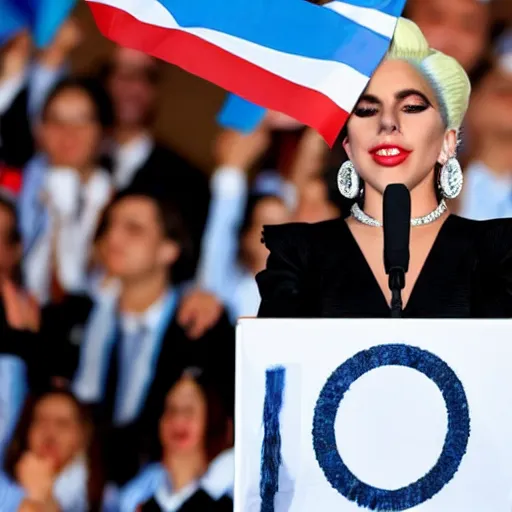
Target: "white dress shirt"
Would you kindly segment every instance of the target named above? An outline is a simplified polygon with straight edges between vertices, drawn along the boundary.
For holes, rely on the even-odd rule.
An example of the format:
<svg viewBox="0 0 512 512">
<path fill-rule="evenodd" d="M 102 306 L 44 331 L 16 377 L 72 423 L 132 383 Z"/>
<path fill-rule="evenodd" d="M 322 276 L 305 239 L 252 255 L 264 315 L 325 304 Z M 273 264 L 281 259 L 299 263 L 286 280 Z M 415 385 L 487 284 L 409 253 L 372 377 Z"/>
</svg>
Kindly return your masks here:
<svg viewBox="0 0 512 512">
<path fill-rule="evenodd" d="M 120 321 L 121 332 L 120 347 L 120 364 L 118 373 L 119 377 L 114 415 L 114 424 L 119 425 L 127 424 L 136 419 L 144 402 L 155 371 L 164 329 L 168 326 L 169 314 L 169 301 L 174 300 L 169 292 L 140 315 L 122 314 Z"/>
<path fill-rule="evenodd" d="M 145 134 L 125 144 L 116 146 L 113 152 L 113 164 L 114 162 L 113 175 L 114 185 L 117 190 L 123 189 L 130 185 L 134 178 L 136 173 L 149 157 L 154 147 L 154 142 L 152 138 L 149 134 Z"/>
<path fill-rule="evenodd" d="M 23 264 L 27 288 L 43 304 L 49 300 L 52 266 L 54 259 L 57 265 L 55 270 L 60 284 L 65 291 L 72 293 L 83 291 L 87 284 L 87 275 L 91 246 L 100 216 L 111 195 L 110 176 L 102 169 L 97 170 L 85 184 L 81 184 L 78 172 L 73 169 L 48 169 L 45 178 L 46 182 L 43 188 L 46 210 L 49 220 L 26 255 Z M 81 211 L 77 210 L 82 203 Z"/>
<path fill-rule="evenodd" d="M 460 215 L 466 218 L 477 220 L 487 220 L 497 218 L 505 218 L 512 217 L 512 167 L 510 172 L 499 175 L 491 171 L 482 162 L 474 162 L 468 166 L 464 174 L 464 186 L 461 201 Z"/>
</svg>

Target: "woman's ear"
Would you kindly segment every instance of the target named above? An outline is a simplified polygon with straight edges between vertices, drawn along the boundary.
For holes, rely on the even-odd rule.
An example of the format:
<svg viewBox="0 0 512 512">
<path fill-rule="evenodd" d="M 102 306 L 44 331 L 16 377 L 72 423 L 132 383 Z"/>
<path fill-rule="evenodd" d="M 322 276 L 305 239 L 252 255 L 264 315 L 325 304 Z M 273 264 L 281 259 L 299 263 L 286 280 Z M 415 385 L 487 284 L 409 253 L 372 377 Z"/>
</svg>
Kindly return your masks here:
<svg viewBox="0 0 512 512">
<path fill-rule="evenodd" d="M 352 156 L 351 151 L 350 144 L 348 136 L 346 136 L 343 141 L 342 144 L 343 147 L 349 159 L 352 160 Z"/>
<path fill-rule="evenodd" d="M 439 164 L 444 165 L 448 160 L 456 155 L 457 141 L 457 132 L 454 130 L 448 130 L 445 135 L 442 148 L 440 153 L 438 159 Z"/>
<path fill-rule="evenodd" d="M 173 241 L 167 240 L 160 249 L 159 258 L 162 264 L 170 266 L 174 265 L 180 256 L 181 250 L 180 245 Z"/>
</svg>

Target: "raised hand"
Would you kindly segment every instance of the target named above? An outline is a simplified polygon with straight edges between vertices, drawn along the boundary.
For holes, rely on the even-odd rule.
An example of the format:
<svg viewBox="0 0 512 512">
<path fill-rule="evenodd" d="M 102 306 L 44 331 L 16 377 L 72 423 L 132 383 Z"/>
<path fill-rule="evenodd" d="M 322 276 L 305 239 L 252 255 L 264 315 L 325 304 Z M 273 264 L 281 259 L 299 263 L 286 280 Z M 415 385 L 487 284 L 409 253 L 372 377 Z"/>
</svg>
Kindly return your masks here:
<svg viewBox="0 0 512 512">
<path fill-rule="evenodd" d="M 23 31 L 13 38 L 5 47 L 1 52 L 0 75 L 0 81 L 7 80 L 23 72 L 26 68 L 31 57 L 32 43 L 29 35 L 27 31 Z"/>
<path fill-rule="evenodd" d="M 223 311 L 222 303 L 218 300 L 216 296 L 210 293 L 196 289 L 186 294 L 180 306 L 177 318 L 179 323 L 185 330 L 188 336 L 192 339 L 198 339 L 207 331 L 216 325 Z"/>
<path fill-rule="evenodd" d="M 45 458 L 41 458 L 30 452 L 26 452 L 21 458 L 15 468 L 17 480 L 27 493 L 27 497 L 31 500 L 44 503 L 51 500 L 55 474 L 52 461 Z"/>
<path fill-rule="evenodd" d="M 39 56 L 39 61 L 47 67 L 55 69 L 61 67 L 66 61 L 69 56 L 70 52 L 74 50 L 83 40 L 83 35 L 81 27 L 75 18 L 71 17 L 63 23 L 52 42 L 49 46 L 42 50 Z"/>
<path fill-rule="evenodd" d="M 35 332 L 39 331 L 40 323 L 40 309 L 38 303 L 33 297 L 16 287 L 12 281 L 5 278 L 1 284 L 1 290 L 7 322 L 11 328 L 19 330 L 29 330 Z"/>
<path fill-rule="evenodd" d="M 234 130 L 223 130 L 216 139 L 214 149 L 214 155 L 218 166 L 228 166 L 243 170 L 249 170 L 264 153 L 268 148 L 270 144 L 270 134 L 267 125 L 263 123 L 254 131 L 248 134 L 244 134 Z"/>
</svg>

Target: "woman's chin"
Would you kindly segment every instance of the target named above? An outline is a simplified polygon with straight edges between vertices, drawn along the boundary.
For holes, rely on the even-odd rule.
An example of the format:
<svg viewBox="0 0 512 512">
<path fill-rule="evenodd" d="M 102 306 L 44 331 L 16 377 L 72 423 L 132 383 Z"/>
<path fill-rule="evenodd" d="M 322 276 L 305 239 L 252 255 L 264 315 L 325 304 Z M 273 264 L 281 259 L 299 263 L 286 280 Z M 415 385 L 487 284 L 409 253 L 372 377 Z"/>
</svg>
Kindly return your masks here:
<svg viewBox="0 0 512 512">
<path fill-rule="evenodd" d="M 192 440 L 186 439 L 181 440 L 173 440 L 169 442 L 168 447 L 168 451 L 176 455 L 186 455 L 190 453 L 195 451 L 196 447 L 196 443 Z"/>
</svg>

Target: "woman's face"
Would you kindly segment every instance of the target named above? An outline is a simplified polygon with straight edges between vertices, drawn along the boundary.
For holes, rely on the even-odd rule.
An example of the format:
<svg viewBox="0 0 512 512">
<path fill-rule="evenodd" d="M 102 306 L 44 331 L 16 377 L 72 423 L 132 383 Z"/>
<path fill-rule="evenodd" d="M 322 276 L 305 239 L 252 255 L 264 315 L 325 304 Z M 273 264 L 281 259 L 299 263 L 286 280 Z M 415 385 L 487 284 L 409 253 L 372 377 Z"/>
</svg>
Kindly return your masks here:
<svg viewBox="0 0 512 512">
<path fill-rule="evenodd" d="M 166 398 L 164 412 L 160 421 L 160 440 L 166 454 L 185 454 L 200 449 L 204 449 L 207 420 L 207 405 L 202 391 L 192 378 L 184 377 L 170 390 Z"/>
<path fill-rule="evenodd" d="M 411 0 L 406 4 L 409 11 L 408 16 L 418 25 L 428 41 L 431 47 L 453 57 L 463 66 L 466 71 L 470 71 L 482 56 L 486 49 L 489 25 L 489 2 L 477 0 Z"/>
<path fill-rule="evenodd" d="M 260 269 L 263 270 L 269 251 L 261 241 L 262 229 L 264 225 L 274 225 L 286 223 L 290 221 L 290 214 L 284 203 L 279 199 L 271 197 L 262 199 L 256 205 L 252 213 L 251 226 L 241 240 L 242 246 L 242 252 L 254 262 L 260 262 L 264 266 Z"/>
<path fill-rule="evenodd" d="M 468 123 L 475 137 L 477 142 L 488 138 L 496 140 L 508 141 L 512 141 L 512 73 L 508 73 L 496 66 L 484 79 L 472 96 L 470 107 L 468 113 Z"/>
<path fill-rule="evenodd" d="M 35 407 L 31 425 L 28 432 L 28 449 L 36 455 L 42 458 L 49 458 L 53 461 L 56 472 L 63 468 L 79 454 L 85 450 L 86 434 L 79 417 L 79 412 L 76 406 L 68 397 L 59 395 L 49 395 L 38 402 Z"/>
<path fill-rule="evenodd" d="M 433 92 L 424 78 L 407 62 L 396 60 L 389 60 L 382 63 L 371 80 L 367 89 L 359 101 L 348 123 L 348 136 L 344 142 L 345 149 L 356 169 L 367 185 L 382 193 L 389 183 L 403 183 L 411 190 L 426 180 L 433 179 L 435 162 L 443 163 L 454 154 L 456 143 L 456 132 L 446 130 Z"/>
<path fill-rule="evenodd" d="M 53 99 L 49 105 L 40 128 L 40 138 L 41 146 L 47 154 L 52 165 L 57 166 L 69 167 L 79 170 L 93 166 L 96 160 L 102 135 L 102 129 L 96 117 L 95 107 L 90 97 L 83 91 L 77 88 L 70 88 L 64 90 Z"/>
</svg>

